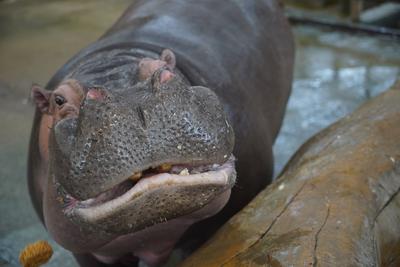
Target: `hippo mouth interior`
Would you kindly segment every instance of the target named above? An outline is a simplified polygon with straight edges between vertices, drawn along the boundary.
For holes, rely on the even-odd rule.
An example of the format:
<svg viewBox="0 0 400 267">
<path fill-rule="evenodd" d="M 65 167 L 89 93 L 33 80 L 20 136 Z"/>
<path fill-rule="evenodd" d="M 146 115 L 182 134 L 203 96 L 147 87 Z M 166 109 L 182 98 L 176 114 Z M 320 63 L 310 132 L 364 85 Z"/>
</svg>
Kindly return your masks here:
<svg viewBox="0 0 400 267">
<path fill-rule="evenodd" d="M 232 155 L 224 164 L 213 164 L 196 166 L 184 165 L 177 165 L 163 164 L 155 168 L 149 168 L 140 172 L 136 172 L 119 184 L 101 193 L 96 197 L 85 200 L 79 202 L 79 207 L 84 208 L 95 207 L 116 199 L 122 196 L 135 187 L 145 190 L 153 188 L 166 183 L 170 183 L 174 181 L 177 183 L 182 182 L 206 182 L 204 175 L 209 175 L 209 182 L 217 182 L 219 176 L 215 177 L 211 174 L 215 175 L 224 170 L 229 169 L 233 166 L 235 158 Z M 189 178 L 190 176 L 190 180 L 186 180 Z"/>
<path fill-rule="evenodd" d="M 162 192 L 178 188 L 180 189 L 185 188 L 185 195 L 192 195 L 192 188 L 201 188 L 194 193 L 192 201 L 197 203 L 191 209 L 199 209 L 209 203 L 218 195 L 232 187 L 235 181 L 236 175 L 234 164 L 235 159 L 232 154 L 224 164 L 212 164 L 199 166 L 179 165 L 172 166 L 164 164 L 156 168 L 151 168 L 144 170 L 140 173 L 134 173 L 119 184 L 93 198 L 81 201 L 75 200 L 74 205 L 70 205 L 64 210 L 68 213 L 73 213 L 86 222 L 101 222 L 106 219 L 115 216 L 116 212 L 126 209 L 128 206 L 132 207 L 133 203 L 141 202 L 138 200 L 149 198 L 162 198 L 166 205 L 173 205 L 176 201 L 171 194 L 162 196 Z M 165 218 L 169 217 L 171 218 L 179 216 L 188 211 L 183 209 L 178 211 L 173 215 L 163 214 Z M 198 191 L 203 190 L 198 198 Z M 182 204 L 186 207 L 192 205 Z M 141 209 L 140 204 L 136 209 Z M 154 208 L 158 208 L 156 203 Z"/>
</svg>

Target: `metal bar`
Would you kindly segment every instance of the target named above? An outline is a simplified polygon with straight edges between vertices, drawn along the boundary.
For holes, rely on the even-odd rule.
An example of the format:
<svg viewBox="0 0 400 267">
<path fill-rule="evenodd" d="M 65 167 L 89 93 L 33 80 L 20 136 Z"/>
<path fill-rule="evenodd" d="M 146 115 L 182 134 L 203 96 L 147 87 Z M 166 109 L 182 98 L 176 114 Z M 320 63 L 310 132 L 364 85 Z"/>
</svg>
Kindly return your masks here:
<svg viewBox="0 0 400 267">
<path fill-rule="evenodd" d="M 364 34 L 371 35 L 377 35 L 384 36 L 396 39 L 400 39 L 400 30 L 396 29 L 364 24 L 357 23 L 343 22 L 328 20 L 305 17 L 300 15 L 295 14 L 287 13 L 287 17 L 292 24 L 303 24 L 316 26 L 326 28 L 330 28 L 336 30 L 347 32 Z"/>
</svg>

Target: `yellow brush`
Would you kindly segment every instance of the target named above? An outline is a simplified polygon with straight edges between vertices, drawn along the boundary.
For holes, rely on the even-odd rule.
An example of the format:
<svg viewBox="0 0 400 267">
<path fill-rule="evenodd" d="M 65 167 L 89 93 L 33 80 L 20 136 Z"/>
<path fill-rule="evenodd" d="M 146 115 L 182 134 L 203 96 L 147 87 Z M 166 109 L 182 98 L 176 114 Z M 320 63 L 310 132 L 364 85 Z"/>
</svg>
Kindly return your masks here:
<svg viewBox="0 0 400 267">
<path fill-rule="evenodd" d="M 51 257 L 53 253 L 52 246 L 51 248 L 50 244 L 46 241 L 41 240 L 34 243 L 27 245 L 21 252 L 19 256 L 19 260 L 23 267 L 38 267 L 46 263 Z"/>
</svg>

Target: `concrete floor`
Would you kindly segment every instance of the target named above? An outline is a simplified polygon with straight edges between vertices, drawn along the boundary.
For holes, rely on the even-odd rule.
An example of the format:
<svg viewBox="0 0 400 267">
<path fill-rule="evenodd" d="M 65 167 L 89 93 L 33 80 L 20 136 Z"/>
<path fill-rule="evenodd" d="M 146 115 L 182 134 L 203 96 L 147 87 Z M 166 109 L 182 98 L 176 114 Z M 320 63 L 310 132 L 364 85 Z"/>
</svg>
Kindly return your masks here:
<svg viewBox="0 0 400 267">
<path fill-rule="evenodd" d="M 55 250 L 55 254 L 46 266 L 77 266 L 70 254 L 54 243 L 36 217 L 31 206 L 26 185 L 26 157 L 29 137 L 34 108 L 28 99 L 30 85 L 34 82 L 44 85 L 52 75 L 64 62 L 81 48 L 101 35 L 123 11 L 130 1 L 126 0 L 55 1 L 43 0 L 39 1 L 15 0 L 0 1 L 0 168 L 0 252 L 0 266 L 18 266 L 18 254 L 26 244 L 41 239 L 49 240 Z M 295 27 L 294 32 L 296 37 L 297 51 L 293 92 L 288 105 L 283 127 L 274 148 L 276 159 L 276 174 L 280 171 L 288 159 L 303 142 L 321 129 L 352 111 L 363 102 L 388 88 L 400 76 L 400 43 L 390 40 L 332 32 L 325 32 L 311 27 Z"/>
</svg>

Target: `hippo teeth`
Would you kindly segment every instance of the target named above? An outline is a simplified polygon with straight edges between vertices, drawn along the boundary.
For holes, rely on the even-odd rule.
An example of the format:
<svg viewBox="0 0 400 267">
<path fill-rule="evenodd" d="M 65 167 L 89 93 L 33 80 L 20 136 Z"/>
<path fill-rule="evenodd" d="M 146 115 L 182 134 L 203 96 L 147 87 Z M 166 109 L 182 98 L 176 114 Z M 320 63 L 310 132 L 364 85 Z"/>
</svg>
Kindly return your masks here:
<svg viewBox="0 0 400 267">
<path fill-rule="evenodd" d="M 178 174 L 184 176 L 185 175 L 189 175 L 190 174 L 187 168 L 184 169 Z"/>
</svg>

